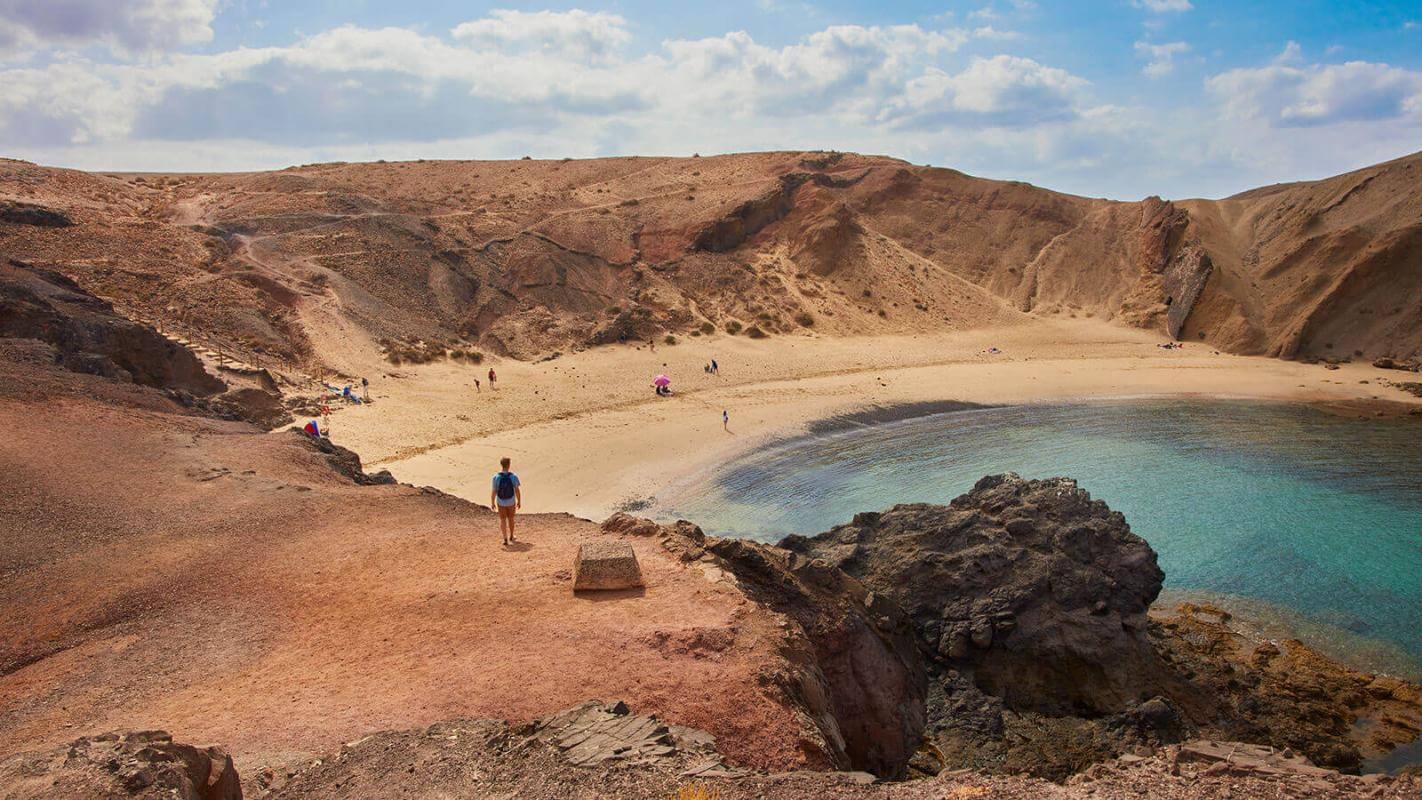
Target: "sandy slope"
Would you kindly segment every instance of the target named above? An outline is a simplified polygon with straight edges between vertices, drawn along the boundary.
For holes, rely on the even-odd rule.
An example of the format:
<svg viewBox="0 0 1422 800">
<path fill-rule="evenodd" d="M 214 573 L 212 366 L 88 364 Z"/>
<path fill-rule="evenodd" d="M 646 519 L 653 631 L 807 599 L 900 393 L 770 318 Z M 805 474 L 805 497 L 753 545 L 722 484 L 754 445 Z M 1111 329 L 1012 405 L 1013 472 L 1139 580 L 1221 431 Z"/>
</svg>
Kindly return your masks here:
<svg viewBox="0 0 1422 800">
<path fill-rule="evenodd" d="M 1271 359 L 1225 355 L 1198 344 L 1167 352 L 1152 334 L 1093 321 L 1053 320 L 957 334 L 862 338 L 786 337 L 755 342 L 736 336 L 694 340 L 675 346 L 608 347 L 538 363 L 498 361 L 499 390 L 476 392 L 472 380 L 484 378 L 489 366 L 467 367 L 448 363 L 388 370 L 374 381 L 375 404 L 338 411 L 332 422 L 335 438 L 406 481 L 433 486 L 487 504 L 489 477 L 500 455 L 510 455 L 525 482 L 529 509 L 567 511 L 599 520 L 623 502 L 647 497 L 770 438 L 793 433 L 810 421 L 864 406 L 947 400 L 999 403 L 1140 395 L 1210 395 L 1306 401 L 1416 401 L 1381 382 L 1399 375 L 1359 364 L 1333 369 Z M 655 398 L 649 381 L 661 371 L 670 375 L 679 394 L 672 398 Z M 706 376 L 701 367 L 713 357 L 722 365 L 720 377 Z M 723 408 L 731 414 L 730 433 L 720 429 Z M 378 368 L 378 361 L 350 364 L 351 368 Z M 991 345 L 1004 351 L 996 356 L 981 353 Z"/>
<path fill-rule="evenodd" d="M 223 743 L 237 753 L 239 770 L 309 758 L 379 728 L 417 726 L 464 715 L 525 719 L 592 697 L 617 697 L 678 722 L 714 731 L 732 756 L 774 770 L 804 765 L 799 718 L 775 698 L 767 674 L 783 668 L 780 629 L 727 585 L 681 564 L 649 540 L 634 540 L 649 587 L 645 593 L 614 593 L 591 599 L 573 596 L 570 571 L 578 542 L 601 535 L 593 524 L 564 515 L 528 516 L 517 547 L 500 548 L 494 515 L 454 499 L 405 486 L 358 486 L 334 471 L 298 436 L 184 414 L 156 393 L 87 376 L 17 366 L 0 359 L 0 472 L 7 476 L 0 507 L 5 529 L 0 551 L 0 755 L 61 744 L 81 733 L 161 727 L 187 739 Z"/>
</svg>

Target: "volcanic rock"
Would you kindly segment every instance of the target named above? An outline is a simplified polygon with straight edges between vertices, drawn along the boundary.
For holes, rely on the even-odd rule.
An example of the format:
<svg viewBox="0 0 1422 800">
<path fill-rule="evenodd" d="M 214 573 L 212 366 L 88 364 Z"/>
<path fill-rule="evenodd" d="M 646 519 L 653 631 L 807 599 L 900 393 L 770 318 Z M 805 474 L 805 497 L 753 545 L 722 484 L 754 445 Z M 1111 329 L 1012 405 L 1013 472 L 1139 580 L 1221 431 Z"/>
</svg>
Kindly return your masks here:
<svg viewBox="0 0 1422 800">
<path fill-rule="evenodd" d="M 1156 664 L 1146 632 L 1146 612 L 1160 591 L 1163 574 L 1149 545 L 1131 532 L 1123 516 L 1092 498 L 1071 479 L 1025 480 L 1012 473 L 986 477 L 948 507 L 923 504 L 897 506 L 885 512 L 857 514 L 852 522 L 812 538 L 790 536 L 780 546 L 838 567 L 901 605 L 912 618 L 920 643 L 942 670 L 950 668 L 970 673 L 975 684 L 1013 709 L 1058 714 L 1070 712 L 1114 713 L 1152 690 Z"/>
<path fill-rule="evenodd" d="M 7 800 L 21 800 L 63 797 L 85 797 L 199 800 L 241 800 L 243 795 L 239 777 L 229 754 L 217 747 L 200 748 L 175 742 L 164 730 L 123 733 L 110 733 L 77 739 L 66 747 L 40 753 L 25 753 L 0 763 L 0 791 Z"/>
<path fill-rule="evenodd" d="M 162 389 L 176 389 L 203 396 L 225 389 L 223 382 L 207 373 L 199 360 L 190 351 L 168 340 L 149 327 L 120 316 L 110 304 L 90 294 L 62 274 L 15 261 L 0 265 L 0 338 L 28 338 L 48 342 L 56 348 L 58 360 L 69 370 L 100 375 Z"/>
<path fill-rule="evenodd" d="M 829 756 L 829 767 L 864 770 L 882 776 L 901 776 L 921 741 L 925 720 L 926 674 L 915 646 L 910 619 L 886 594 L 876 592 L 823 560 L 803 557 L 775 547 L 745 540 L 710 537 L 688 521 L 666 527 L 622 513 L 607 519 L 602 530 L 621 535 L 660 536 L 663 547 L 712 575 L 730 577 L 751 602 L 777 615 L 786 638 L 780 649 L 794 670 L 770 677 L 813 724 L 823 738 L 815 744 Z"/>
</svg>

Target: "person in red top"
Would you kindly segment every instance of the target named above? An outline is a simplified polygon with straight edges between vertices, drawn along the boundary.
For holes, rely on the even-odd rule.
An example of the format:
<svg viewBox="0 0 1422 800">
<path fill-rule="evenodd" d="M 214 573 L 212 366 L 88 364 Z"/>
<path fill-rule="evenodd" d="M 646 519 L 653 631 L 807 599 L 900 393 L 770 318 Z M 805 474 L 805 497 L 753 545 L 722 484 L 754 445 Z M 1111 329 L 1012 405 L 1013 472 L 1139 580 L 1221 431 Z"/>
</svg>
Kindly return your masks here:
<svg viewBox="0 0 1422 800">
<path fill-rule="evenodd" d="M 491 390 L 496 389 L 496 375 L 495 370 L 491 367 L 488 373 L 488 381 L 490 385 Z"/>
</svg>

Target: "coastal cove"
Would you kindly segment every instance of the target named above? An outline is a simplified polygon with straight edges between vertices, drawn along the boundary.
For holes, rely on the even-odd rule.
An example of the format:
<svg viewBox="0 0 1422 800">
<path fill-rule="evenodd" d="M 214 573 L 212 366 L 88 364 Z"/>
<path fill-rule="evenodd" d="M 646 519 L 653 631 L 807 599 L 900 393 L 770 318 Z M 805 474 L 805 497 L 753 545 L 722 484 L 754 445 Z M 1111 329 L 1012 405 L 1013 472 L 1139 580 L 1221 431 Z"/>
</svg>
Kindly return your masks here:
<svg viewBox="0 0 1422 800">
<path fill-rule="evenodd" d="M 681 482 L 659 495 L 650 513 L 663 519 L 694 519 L 711 533 L 772 542 L 792 533 L 813 535 L 865 511 L 909 502 L 947 503 L 985 474 L 1013 471 L 1028 477 L 1071 476 L 1094 497 L 1105 501 L 1157 550 L 1166 576 L 1167 599 L 1226 598 L 1224 605 L 1266 621 L 1272 634 L 1287 631 L 1357 666 L 1415 677 L 1422 672 L 1422 640 L 1414 622 L 1422 616 L 1422 577 L 1413 567 L 1422 557 L 1422 464 L 1416 459 L 1418 426 L 1414 420 L 1363 420 L 1296 403 L 1161 398 L 1001 406 L 907 407 L 829 419 L 726 464 L 701 479 Z"/>
</svg>

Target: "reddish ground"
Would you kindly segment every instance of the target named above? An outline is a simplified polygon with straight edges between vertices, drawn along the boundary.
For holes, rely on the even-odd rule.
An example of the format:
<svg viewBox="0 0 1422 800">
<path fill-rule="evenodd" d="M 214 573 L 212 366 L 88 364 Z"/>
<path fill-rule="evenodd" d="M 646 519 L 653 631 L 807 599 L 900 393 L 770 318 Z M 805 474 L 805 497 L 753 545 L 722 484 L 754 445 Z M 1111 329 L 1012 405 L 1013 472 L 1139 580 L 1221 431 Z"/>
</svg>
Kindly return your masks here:
<svg viewBox="0 0 1422 800">
<path fill-rule="evenodd" d="M 107 729 L 166 728 L 186 741 L 221 742 L 235 753 L 241 770 L 308 757 L 375 730 L 416 726 L 454 717 L 529 718 L 591 698 L 625 699 L 640 711 L 714 732 L 732 759 L 773 770 L 801 765 L 799 721 L 768 694 L 766 675 L 780 667 L 774 616 L 755 613 L 735 589 L 679 565 L 649 540 L 634 540 L 649 587 L 643 592 L 583 598 L 572 595 L 570 572 L 577 542 L 601 535 L 593 523 L 559 514 L 524 518 L 519 547 L 501 548 L 495 515 L 457 499 L 404 486 L 358 486 L 323 464 L 321 455 L 292 433 L 263 434 L 246 425 L 184 415 L 155 394 L 79 375 L 45 372 L 42 381 L 0 360 L 0 474 L 7 476 L 0 507 L 6 530 L 0 547 L 0 739 L 0 757 Z M 117 405 L 82 395 L 124 392 Z"/>
</svg>

